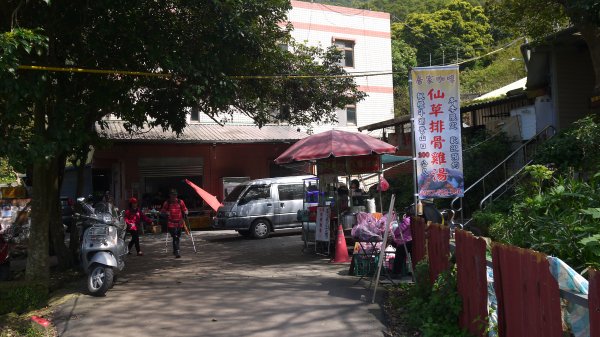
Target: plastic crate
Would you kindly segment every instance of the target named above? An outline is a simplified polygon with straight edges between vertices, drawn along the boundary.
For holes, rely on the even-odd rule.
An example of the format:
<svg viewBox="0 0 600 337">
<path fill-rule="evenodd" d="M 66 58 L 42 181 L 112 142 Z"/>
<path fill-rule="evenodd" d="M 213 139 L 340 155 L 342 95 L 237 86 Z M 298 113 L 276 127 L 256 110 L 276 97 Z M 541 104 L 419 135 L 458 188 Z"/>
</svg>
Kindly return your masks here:
<svg viewBox="0 0 600 337">
<path fill-rule="evenodd" d="M 354 260 L 354 276 L 370 276 L 374 275 L 377 268 L 379 258 L 378 256 L 372 257 L 370 256 L 357 254 Z"/>
</svg>

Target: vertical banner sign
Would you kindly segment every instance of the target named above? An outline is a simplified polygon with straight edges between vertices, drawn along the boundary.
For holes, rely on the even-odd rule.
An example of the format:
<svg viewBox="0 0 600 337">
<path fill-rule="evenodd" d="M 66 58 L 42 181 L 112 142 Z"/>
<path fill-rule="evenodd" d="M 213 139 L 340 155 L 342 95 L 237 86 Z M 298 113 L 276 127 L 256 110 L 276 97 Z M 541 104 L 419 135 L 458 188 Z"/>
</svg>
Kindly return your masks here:
<svg viewBox="0 0 600 337">
<path fill-rule="evenodd" d="M 329 230 L 331 213 L 331 208 L 327 206 L 325 207 L 317 207 L 316 224 L 316 234 L 315 241 L 323 241 L 330 242 L 330 234 Z"/>
<path fill-rule="evenodd" d="M 446 198 L 458 196 L 462 197 L 464 193 L 464 183 L 462 165 L 461 119 L 459 97 L 459 66 L 445 66 L 443 67 L 431 67 L 415 68 L 411 71 L 412 87 L 412 109 L 415 153 L 417 160 L 417 178 L 419 198 Z"/>
</svg>

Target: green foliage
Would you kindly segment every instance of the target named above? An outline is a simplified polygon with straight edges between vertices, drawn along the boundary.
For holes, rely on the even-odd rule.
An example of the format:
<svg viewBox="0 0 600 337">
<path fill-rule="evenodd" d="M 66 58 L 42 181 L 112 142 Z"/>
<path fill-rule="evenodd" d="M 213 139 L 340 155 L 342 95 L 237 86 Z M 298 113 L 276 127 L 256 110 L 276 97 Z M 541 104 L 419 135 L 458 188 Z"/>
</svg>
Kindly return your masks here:
<svg viewBox="0 0 600 337">
<path fill-rule="evenodd" d="M 418 46 L 417 57 L 419 64 L 428 64 L 430 53 L 434 59 L 433 64 L 451 63 L 457 51 L 462 59 L 470 58 L 476 56 L 493 43 L 492 37 L 490 33 L 490 26 L 481 6 L 474 6 L 467 2 L 459 0 L 454 0 L 444 8 L 431 13 L 415 13 L 408 15 L 401 33 L 402 39 L 412 46 Z"/>
<path fill-rule="evenodd" d="M 593 171 L 600 167 L 600 156 L 597 155 L 597 151 L 600 147 L 600 124 L 596 116 L 589 116 L 575 122 L 571 127 L 561 132 L 541 146 L 536 153 L 535 162 L 542 164 L 551 164 L 564 174 L 571 169 L 587 172 Z"/>
<path fill-rule="evenodd" d="M 4 282 L 0 283 L 0 315 L 12 312 L 19 314 L 31 310 L 37 309 L 47 304 L 48 296 L 48 289 L 46 286 L 34 283 L 18 281 L 13 282 Z"/>
<path fill-rule="evenodd" d="M 111 114 L 123 120 L 128 132 L 147 126 L 171 130 L 180 134 L 186 125 L 188 111 L 195 108 L 215 120 L 227 119 L 234 113 L 246 114 L 259 126 L 269 122 L 284 122 L 294 126 L 336 120 L 335 110 L 360 101 L 364 96 L 352 78 L 343 76 L 346 72 L 338 63 L 341 53 L 333 48 L 326 50 L 294 44 L 289 33 L 292 27 L 280 27 L 291 7 L 288 0 L 161 1 L 125 2 L 112 0 L 99 2 L 11 1 L 0 2 L 0 130 L 1 138 L 0 157 L 9 157 L 13 166 L 32 167 L 35 200 L 32 205 L 32 220 L 31 235 L 43 244 L 30 247 L 31 256 L 47 255 L 48 221 L 41 221 L 51 213 L 57 215 L 50 222 L 58 222 L 58 215 L 49 209 L 59 194 L 56 179 L 61 173 L 67 158 L 100 141 L 95 126 L 105 126 L 104 117 Z M 169 74 L 169 77 L 15 70 L 20 65 L 59 66 Z M 47 273 L 47 264 L 38 258 L 26 274 L 31 279 Z M 308 78 L 272 78 L 255 75 L 304 74 L 327 76 Z M 291 51 L 281 48 L 282 43 L 293 47 Z"/>
<path fill-rule="evenodd" d="M 13 169 L 9 164 L 7 159 L 3 158 L 0 157 L 0 184 L 9 183 L 14 183 L 17 179 L 17 178 Z"/>
<path fill-rule="evenodd" d="M 556 30 L 567 26 L 569 22 L 563 8 L 558 0 L 491 0 L 486 3 L 486 11 L 491 19 L 492 25 L 512 36 L 528 36 L 536 38 L 545 36 Z M 523 14 L 528 12 L 528 16 Z"/>
<path fill-rule="evenodd" d="M 273 121 L 272 111 L 283 111 L 276 119 L 294 125 L 306 125 L 313 122 L 328 122 L 336 118 L 334 110 L 361 100 L 364 94 L 359 92 L 352 78 L 345 77 L 301 79 L 252 79 L 243 77 L 250 75 L 293 74 L 344 75 L 345 71 L 337 63 L 341 54 L 333 48 L 326 51 L 294 44 L 290 39 L 289 30 L 278 27 L 290 8 L 289 2 L 280 0 L 214 2 L 210 1 L 178 2 L 175 10 L 161 2 L 129 3 L 125 5 L 119 2 L 79 4 L 51 2 L 47 5 L 36 2 L 8 3 L 7 14 L 0 21 L 0 101 L 5 111 L 0 117 L 0 130 L 6 137 L 0 155 L 26 154 L 29 161 L 70 153 L 97 141 L 94 133 L 88 131 L 105 116 L 111 114 L 123 119 L 130 130 L 143 126 L 150 119 L 149 125 L 181 132 L 186 123 L 186 115 L 191 107 L 197 107 L 203 113 L 218 120 L 234 112 L 242 112 L 253 118 L 259 126 Z M 18 64 L 62 65 L 101 69 L 122 69 L 154 73 L 170 73 L 170 78 L 49 72 L 15 71 Z M 48 122 L 33 133 L 33 117 L 37 114 Z M 13 20 L 23 27 L 40 27 L 35 29 L 11 29 Z M 282 43 L 288 44 L 294 52 L 279 48 Z"/>
<path fill-rule="evenodd" d="M 553 179 L 539 185 L 548 175 L 544 173 L 536 179 L 526 179 L 522 180 L 514 200 L 519 200 L 513 204 L 509 213 L 490 227 L 491 236 L 498 241 L 543 252 L 560 258 L 575 269 L 580 271 L 587 267 L 599 268 L 600 244 L 600 217 L 597 209 L 600 207 L 600 179 L 596 177 L 588 181 L 584 181 L 562 174 L 556 174 Z"/>
<path fill-rule="evenodd" d="M 530 176 L 532 180 L 531 183 L 536 190 L 537 190 L 538 194 L 541 194 L 542 187 L 544 182 L 551 179 L 553 173 L 550 169 L 543 165 L 530 165 L 525 168 L 524 172 Z"/>
<path fill-rule="evenodd" d="M 472 93 L 483 94 L 489 92 L 516 81 L 526 76 L 526 71 L 523 58 L 519 50 L 520 43 L 515 43 L 513 46 L 490 57 L 485 59 L 486 63 L 489 62 L 487 66 L 479 66 L 463 70 L 460 75 L 460 81 L 461 93 Z"/>
<path fill-rule="evenodd" d="M 433 12 L 443 8 L 451 2 L 451 0 L 430 0 L 426 1 L 418 0 L 407 0 L 403 1 L 391 0 L 320 0 L 319 3 L 331 4 L 349 7 L 366 9 L 391 13 L 392 21 L 404 21 L 408 15 L 412 13 L 424 13 Z M 474 5 L 483 5 L 484 1 L 476 0 L 469 0 L 468 2 Z"/>
<path fill-rule="evenodd" d="M 410 100 L 408 86 L 408 76 L 409 70 L 417 65 L 416 56 L 416 49 L 409 45 L 400 38 L 396 36 L 402 27 L 397 24 L 392 24 L 392 32 L 394 36 L 392 40 L 392 61 L 394 74 L 393 79 L 394 86 L 395 114 L 397 116 L 406 115 L 410 113 Z"/>
<path fill-rule="evenodd" d="M 488 210 L 483 211 L 479 211 L 481 210 L 476 211 L 472 214 L 473 224 L 475 227 L 481 230 L 481 234 L 486 237 L 490 235 L 490 227 L 502 221 L 504 217 L 504 213 Z"/>
<path fill-rule="evenodd" d="M 426 262 L 422 262 L 418 264 L 416 269 L 418 282 L 414 285 L 409 294 L 409 299 L 407 304 L 409 316 L 408 320 L 411 325 L 421 331 L 425 337 L 456 336 L 469 336 L 467 332 L 461 330 L 458 325 L 458 321 L 459 315 L 462 309 L 462 302 L 457 290 L 456 270 L 447 271 L 441 274 L 432 286 L 428 279 L 428 266 Z"/>
</svg>

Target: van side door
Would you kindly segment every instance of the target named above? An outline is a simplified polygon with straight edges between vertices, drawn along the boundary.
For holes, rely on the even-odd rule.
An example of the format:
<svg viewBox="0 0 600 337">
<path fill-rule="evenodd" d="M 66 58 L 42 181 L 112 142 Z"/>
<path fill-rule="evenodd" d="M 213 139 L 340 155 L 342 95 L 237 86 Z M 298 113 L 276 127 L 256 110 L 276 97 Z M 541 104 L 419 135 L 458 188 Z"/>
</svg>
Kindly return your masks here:
<svg viewBox="0 0 600 337">
<path fill-rule="evenodd" d="M 248 187 L 248 188 L 238 202 L 238 207 L 239 209 L 238 216 L 243 217 L 249 217 L 249 223 L 260 217 L 268 218 L 272 223 L 274 210 L 273 204 L 274 204 L 271 194 L 271 184 L 256 184 Z"/>
<path fill-rule="evenodd" d="M 289 183 L 285 184 L 277 184 L 276 189 L 279 197 L 275 199 L 275 227 L 289 227 L 295 223 L 300 224 L 297 220 L 297 211 L 303 208 L 303 202 L 304 188 L 302 183 Z"/>
</svg>

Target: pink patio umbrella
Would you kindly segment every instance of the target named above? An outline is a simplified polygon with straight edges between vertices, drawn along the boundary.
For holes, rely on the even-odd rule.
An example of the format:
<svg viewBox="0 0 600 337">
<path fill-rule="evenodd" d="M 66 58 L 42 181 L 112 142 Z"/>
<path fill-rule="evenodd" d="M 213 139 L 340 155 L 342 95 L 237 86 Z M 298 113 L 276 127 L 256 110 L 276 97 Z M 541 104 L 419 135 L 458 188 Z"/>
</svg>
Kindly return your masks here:
<svg viewBox="0 0 600 337">
<path fill-rule="evenodd" d="M 368 135 L 360 133 L 336 130 L 332 130 L 309 136 L 299 141 L 290 147 L 274 161 L 278 164 L 285 164 L 298 161 L 302 161 L 323 159 L 331 157 L 341 157 L 358 156 L 374 154 L 392 154 L 396 152 L 396 147 Z"/>
<path fill-rule="evenodd" d="M 187 179 L 185 179 L 185 181 L 188 185 L 194 189 L 197 194 L 214 210 L 217 211 L 220 206 L 222 206 L 222 205 L 215 196 L 212 195 L 208 192 L 204 190 Z"/>
</svg>

